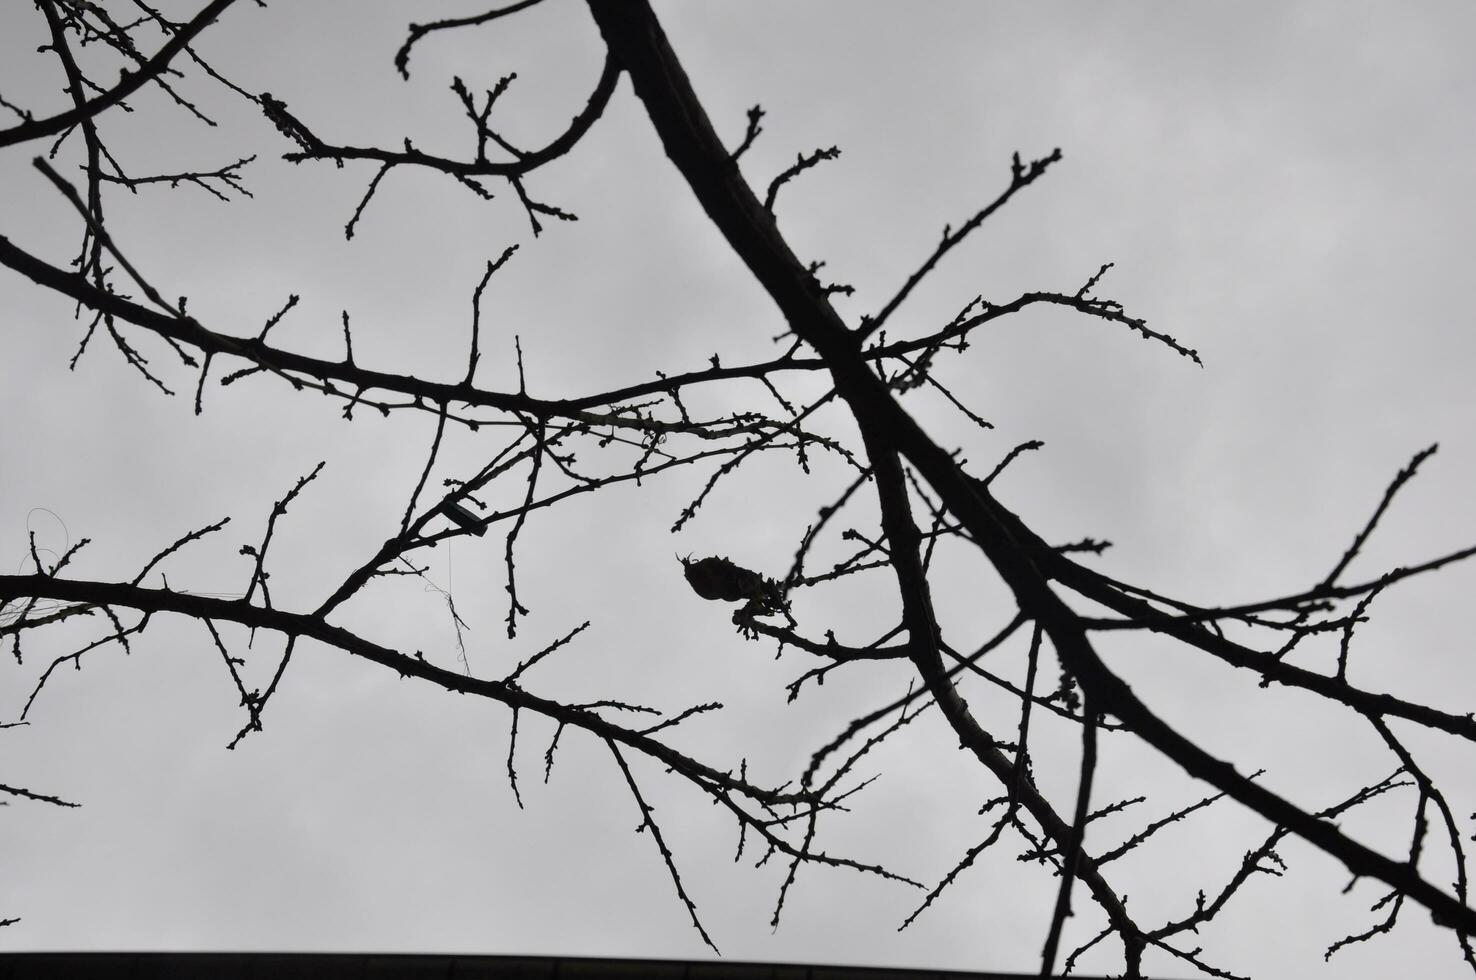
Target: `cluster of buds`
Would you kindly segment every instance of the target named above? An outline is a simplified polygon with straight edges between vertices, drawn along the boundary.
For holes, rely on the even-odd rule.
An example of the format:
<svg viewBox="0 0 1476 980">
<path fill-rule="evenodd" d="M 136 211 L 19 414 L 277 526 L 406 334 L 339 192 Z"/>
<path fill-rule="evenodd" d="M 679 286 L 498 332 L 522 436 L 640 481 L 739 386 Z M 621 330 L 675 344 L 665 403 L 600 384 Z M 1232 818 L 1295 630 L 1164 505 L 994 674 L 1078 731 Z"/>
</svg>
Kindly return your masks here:
<svg viewBox="0 0 1476 980">
<path fill-rule="evenodd" d="M 686 579 L 695 593 L 703 599 L 727 601 L 746 601 L 747 605 L 740 611 L 742 615 L 775 615 L 784 612 L 787 606 L 778 582 L 739 566 L 725 558 L 713 556 L 694 561 L 679 556 Z"/>
</svg>

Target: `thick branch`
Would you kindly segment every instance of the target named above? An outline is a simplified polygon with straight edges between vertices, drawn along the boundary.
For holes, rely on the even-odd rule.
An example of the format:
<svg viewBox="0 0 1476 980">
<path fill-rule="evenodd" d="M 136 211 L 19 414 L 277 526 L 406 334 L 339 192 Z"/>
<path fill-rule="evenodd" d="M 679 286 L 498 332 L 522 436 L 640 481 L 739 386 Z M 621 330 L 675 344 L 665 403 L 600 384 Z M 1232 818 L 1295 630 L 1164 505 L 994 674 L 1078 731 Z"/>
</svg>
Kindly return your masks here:
<svg viewBox="0 0 1476 980">
<path fill-rule="evenodd" d="M 937 446 L 900 407 L 860 355 L 858 343 L 782 236 L 727 154 L 647 3 L 636 0 L 587 0 L 605 38 L 629 74 L 667 153 L 719 230 L 783 313 L 790 328 L 829 362 L 838 389 L 871 443 L 895 447 L 913 464 L 965 526 L 1016 596 L 1023 610 L 1041 620 L 1067 669 L 1091 690 L 1098 708 L 1117 716 L 1139 736 L 1198 778 L 1204 779 L 1277 825 L 1282 825 L 1345 864 L 1355 874 L 1376 877 L 1425 905 L 1445 925 L 1476 933 L 1476 912 L 1418 876 L 1414 871 L 1355 842 L 1331 825 L 1249 780 L 1162 722 L 1098 657 L 1074 613 L 1052 592 L 1030 546 L 1016 537 L 1000 517 L 990 493 L 964 474 L 946 451 Z"/>
</svg>

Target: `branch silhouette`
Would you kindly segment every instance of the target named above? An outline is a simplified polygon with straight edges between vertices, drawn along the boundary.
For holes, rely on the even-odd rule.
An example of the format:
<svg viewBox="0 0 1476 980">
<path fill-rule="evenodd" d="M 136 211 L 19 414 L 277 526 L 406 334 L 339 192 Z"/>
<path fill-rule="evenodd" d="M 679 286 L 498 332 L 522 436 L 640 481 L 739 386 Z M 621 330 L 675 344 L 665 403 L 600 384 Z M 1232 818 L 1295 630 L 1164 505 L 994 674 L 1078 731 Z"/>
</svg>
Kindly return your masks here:
<svg viewBox="0 0 1476 980">
<path fill-rule="evenodd" d="M 1052 545 L 1005 501 L 1011 462 L 1044 446 L 1034 438 L 985 463 L 969 463 L 910 407 L 926 391 L 978 433 L 993 426 L 937 368 L 964 355 L 981 329 L 1031 309 L 1062 308 L 1203 367 L 1198 351 L 1095 292 L 1113 263 L 1105 263 L 1078 288 L 1026 291 L 998 303 L 976 295 L 948 322 L 896 324 L 944 260 L 1064 159 L 1060 148 L 1000 165 L 1002 188 L 938 241 L 871 316 L 846 317 L 836 305 L 854 289 L 818 279 L 823 262 L 802 260 L 780 222 L 779 189 L 791 204 L 840 152 L 834 147 L 800 155 L 758 192 L 745 175 L 765 113 L 755 105 L 736 150 L 721 141 L 687 72 L 647 0 L 585 0 L 604 49 L 602 66 L 584 105 L 541 146 L 521 150 L 492 119 L 515 75 L 478 87 L 456 77 L 447 97 L 477 140 L 474 157 L 328 141 L 282 99 L 234 84 L 201 60 L 192 45 L 233 2 L 215 0 L 182 25 L 156 14 L 122 25 L 80 0 L 38 0 L 73 108 L 0 129 L 0 148 L 60 136 L 49 151 L 27 146 L 49 194 L 60 193 L 80 218 L 81 251 L 71 262 L 45 259 L 6 227 L 0 235 L 0 264 L 37 288 L 68 300 L 85 326 L 77 357 L 100 327 L 131 367 L 168 395 L 177 383 L 207 425 L 205 390 L 212 360 L 226 364 L 213 387 L 270 385 L 266 397 L 323 394 L 349 422 L 358 408 L 417 420 L 416 467 L 404 475 L 393 523 L 371 530 L 347 572 L 309 597 L 271 590 L 284 536 L 306 536 L 288 506 L 321 491 L 321 461 L 271 505 L 259 543 L 239 548 L 251 567 L 240 595 L 203 594 L 168 583 L 181 551 L 211 549 L 229 518 L 179 536 L 122 578 L 84 576 L 79 544 L 51 563 L 32 539 L 27 572 L 0 576 L 0 641 L 11 640 L 16 669 L 37 668 L 21 721 L 34 722 L 61 665 L 78 667 L 115 644 L 130 649 L 157 619 L 198 619 L 229 676 L 242 727 L 230 747 L 258 731 L 294 657 L 349 656 L 509 711 L 508 787 L 521 808 L 515 753 L 521 717 L 540 716 L 557 726 L 543 758 L 546 782 L 565 732 L 601 742 L 630 792 L 684 913 L 703 943 L 717 950 L 667 815 L 658 824 L 640 757 L 695 789 L 734 821 L 742 853 L 750 835 L 785 866 L 772 924 L 811 867 L 843 869 L 921 891 L 899 929 L 936 907 L 985 852 L 1019 842 L 1057 898 L 1041 912 L 1043 977 L 1108 941 L 1126 977 L 1144 977 L 1149 956 L 1232 977 L 1179 938 L 1212 923 L 1257 873 L 1280 874 L 1282 841 L 1296 839 L 1388 889 L 1380 922 L 1330 943 L 1328 955 L 1386 935 L 1409 905 L 1428 911 L 1476 970 L 1467 860 L 1455 807 L 1391 722 L 1476 743 L 1476 716 L 1355 685 L 1347 678 L 1355 627 L 1369 619 L 1374 596 L 1476 555 L 1468 546 L 1348 584 L 1348 570 L 1434 445 L 1400 469 L 1329 574 L 1298 591 L 1227 605 L 1194 604 L 1098 570 L 1107 541 Z M 514 333 L 517 390 L 476 380 L 491 328 L 483 325 L 489 283 L 521 246 L 499 242 L 470 292 L 470 350 L 462 327 L 445 377 L 378 362 L 361 334 L 358 361 L 345 308 L 342 359 L 268 335 L 300 301 L 296 291 L 248 313 L 250 330 L 195 312 L 160 272 L 123 256 L 143 233 L 104 213 L 105 194 L 199 186 L 235 207 L 249 197 L 246 154 L 227 166 L 130 178 L 109 144 L 115 114 L 151 82 L 202 120 L 203 112 L 168 83 L 204 74 L 253 106 L 258 138 L 289 162 L 371 160 L 379 165 L 343 228 L 351 240 L 372 199 L 398 192 L 389 171 L 408 166 L 490 197 L 480 178 L 502 178 L 514 191 L 533 237 L 573 214 L 529 196 L 530 174 L 581 150 L 613 107 L 638 111 L 703 214 L 784 322 L 782 356 L 677 373 L 606 379 L 573 396 L 539 394 L 537 360 Z M 764 457 L 791 457 L 816 498 L 787 509 L 811 519 L 762 569 L 723 554 L 681 559 L 671 581 L 725 610 L 716 626 L 802 657 L 806 669 L 782 691 L 795 704 L 835 673 L 906 669 L 907 693 L 856 706 L 849 723 L 791 776 L 749 777 L 746 758 L 703 758 L 672 741 L 731 704 L 728 692 L 659 709 L 640 678 L 587 702 L 530 690 L 553 660 L 600 640 L 585 615 L 543 628 L 525 533 L 571 500 L 700 469 L 699 489 L 669 528 L 680 532 Z M 1333 707 L 1374 731 L 1399 768 L 1329 807 L 1277 794 L 1249 767 L 1181 730 L 1101 652 L 1104 636 L 1150 631 L 1212 669 L 1237 668 Z M 932 888 L 881 861 L 825 851 L 825 833 L 872 781 L 856 768 L 926 711 L 941 750 L 959 748 L 995 788 L 972 844 Z M 1245 807 L 1272 828 L 1220 889 L 1187 893 L 1194 909 L 1155 926 L 1117 878 L 1166 826 L 1193 821 L 1210 805 Z M 544 639 L 502 676 L 473 676 L 453 595 L 427 576 L 426 551 L 450 541 L 484 549 L 505 580 L 507 639 L 545 628 Z M 440 594 L 455 623 L 464 669 L 450 669 L 351 625 L 350 599 L 390 602 L 407 575 Z M 1108 844 L 1104 820 L 1146 799 L 1105 797 L 1097 770 L 1129 750 L 1164 758 L 1213 792 Z M 1010 603 L 989 637 L 945 627 L 943 549 L 961 552 L 997 573 Z M 885 584 L 889 628 L 846 642 L 802 601 L 860 577 Z M 1412 843 L 1399 859 L 1380 853 L 1341 828 L 1335 818 L 1400 789 L 1413 792 Z M 408 80 L 411 49 L 512 16 L 539 17 L 538 0 L 522 0 L 476 15 L 411 25 L 392 65 Z M 1299 641 L 1322 634 L 1341 637 L 1336 673 L 1322 673 L 1288 661 Z M 91 78 L 75 50 L 97 43 L 131 66 L 113 86 Z M 247 657 L 225 624 L 281 644 L 265 668 Z M 180 363 L 153 364 L 138 352 L 137 337 L 165 343 Z M 1043 748 L 1049 731 L 1081 746 L 1069 767 Z M 73 131 L 80 173 L 48 163 Z M 65 638 L 64 652 L 37 659 L 31 637 Z M 16 798 L 72 807 L 53 794 L 0 786 Z M 141 36 L 151 24 L 168 38 L 146 58 Z M 1434 818 L 1449 850 L 1432 855 L 1426 841 Z M 448 448 L 461 438 L 477 447 L 474 466 Z M 1005 716 L 984 709 L 985 694 L 1012 706 Z M 1096 918 L 1080 937 L 1072 919 Z"/>
</svg>

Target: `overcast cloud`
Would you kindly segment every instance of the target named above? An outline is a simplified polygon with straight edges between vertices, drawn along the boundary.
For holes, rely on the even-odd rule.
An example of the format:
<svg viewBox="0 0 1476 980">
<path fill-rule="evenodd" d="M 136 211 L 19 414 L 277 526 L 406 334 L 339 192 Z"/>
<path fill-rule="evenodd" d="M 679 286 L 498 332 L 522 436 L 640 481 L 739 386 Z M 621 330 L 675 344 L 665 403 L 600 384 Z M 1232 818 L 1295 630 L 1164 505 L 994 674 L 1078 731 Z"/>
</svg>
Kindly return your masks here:
<svg viewBox="0 0 1476 980">
<path fill-rule="evenodd" d="M 776 209 L 796 251 L 857 292 L 837 305 L 850 318 L 876 309 L 937 240 L 1007 184 L 1010 153 L 1065 158 L 950 259 L 890 328 L 899 335 L 934 329 L 977 293 L 1002 301 L 1030 288 L 1074 292 L 1104 261 L 1117 263 L 1097 290 L 1202 354 L 1203 369 L 1112 324 L 1068 314 L 1022 314 L 982 334 L 939 374 L 997 429 L 982 434 L 924 392 L 907 404 L 941 441 L 984 465 L 1027 438 L 1046 442 L 1000 480 L 999 495 L 1050 539 L 1110 538 L 1103 570 L 1193 601 L 1232 603 L 1298 591 L 1323 577 L 1413 452 L 1442 444 L 1354 566 L 1359 579 L 1476 542 L 1476 336 L 1471 329 L 1476 8 L 1461 2 L 1020 3 L 686 2 L 656 7 L 711 117 L 736 143 L 750 104 L 769 112 L 743 170 L 758 187 L 815 146 L 839 145 L 843 155 L 785 187 Z M 3 949 L 244 949 L 511 952 L 688 958 L 706 956 L 604 746 L 570 734 L 546 787 L 540 778 L 550 727 L 524 719 L 518 747 L 525 810 L 518 811 L 504 773 L 509 713 L 311 645 L 298 654 L 258 733 L 226 752 L 243 720 L 232 685 L 200 623 L 162 617 L 129 656 L 110 646 L 48 683 L 25 727 L 3 731 L 3 781 L 83 802 L 68 812 L 15 800 L 1 816 Z M 251 106 L 199 78 L 183 86 L 221 125 L 210 130 L 153 94 L 102 120 L 112 150 L 133 173 L 212 167 L 257 151 L 245 179 L 255 197 L 226 205 L 193 188 L 108 189 L 109 224 L 134 263 L 216 329 L 249 335 L 294 292 L 303 299 L 272 336 L 286 347 L 338 358 L 347 309 L 358 363 L 449 380 L 464 371 L 472 291 L 488 259 L 521 244 L 484 297 L 482 383 L 510 390 L 520 336 L 530 392 L 552 398 L 773 354 L 783 323 L 668 164 L 626 81 L 585 144 L 529 181 L 534 195 L 580 216 L 534 240 L 512 192 L 485 203 L 445 176 L 392 171 L 348 242 L 342 232 L 375 167 L 282 163 L 287 145 Z M 205 391 L 203 416 L 191 412 L 194 375 L 148 338 L 138 343 L 180 394 L 166 399 L 100 338 L 68 372 L 81 332 L 68 303 L 0 269 L 0 566 L 28 570 L 27 531 L 52 552 L 90 536 L 77 576 L 123 579 L 179 534 L 230 515 L 234 523 L 168 566 L 176 588 L 239 595 L 271 503 L 322 459 L 327 467 L 281 523 L 270 564 L 276 605 L 307 610 L 396 529 L 434 432 L 429 415 L 340 419 L 340 404 L 259 376 Z M 491 678 L 588 618 L 592 629 L 529 678 L 529 689 L 568 700 L 616 697 L 675 708 L 716 699 L 729 706 L 672 737 L 685 752 L 783 781 L 848 720 L 903 693 L 908 678 L 892 664 L 857 668 L 786 706 L 783 686 L 812 664 L 735 635 L 725 609 L 691 595 L 671 554 L 718 554 L 779 574 L 805 527 L 848 478 L 836 467 L 807 482 L 789 459 L 746 464 L 677 536 L 668 528 L 709 474 L 694 468 L 580 499 L 532 518 L 522 534 L 519 592 L 532 615 L 509 643 L 500 534 L 438 549 L 430 572 L 468 621 L 467 666 Z M 447 84 L 459 74 L 476 90 L 518 71 L 500 112 L 514 141 L 536 143 L 578 111 L 601 68 L 601 41 L 582 4 L 557 0 L 491 26 L 425 39 L 403 83 L 390 64 L 408 21 L 476 12 L 476 5 L 303 1 L 233 8 L 198 44 L 202 55 L 247 91 L 273 93 L 327 139 L 470 153 L 470 134 Z M 1033 970 L 1055 884 L 999 848 L 903 934 L 912 890 L 855 874 L 803 870 L 776 933 L 767 924 L 784 867 L 732 862 L 735 828 L 704 800 L 644 760 L 635 766 L 716 942 L 733 959 Z M 1373 733 L 1318 703 L 1139 637 L 1103 649 L 1146 701 L 1195 738 L 1311 810 L 1331 804 L 1396 768 Z M 1410 909 L 1394 934 L 1320 964 L 1327 944 L 1373 923 L 1380 889 L 1301 845 L 1286 846 L 1287 876 L 1257 881 L 1199 942 L 1220 966 L 1259 977 L 1458 976 L 1457 944 Z M 826 832 L 825 847 L 935 882 L 988 828 L 974 812 L 995 790 L 930 716 L 875 759 L 885 776 Z M 1467 616 L 1476 570 L 1459 566 L 1381 595 L 1357 638 L 1352 673 L 1361 685 L 1463 713 L 1476 706 Z M 1183 914 L 1268 832 L 1261 819 L 1225 802 L 1149 845 L 1117 878 L 1150 920 Z M 407 580 L 379 584 L 341 610 L 342 622 L 388 645 L 455 665 L 456 638 L 441 596 Z M 81 239 L 76 215 L 29 165 L 35 143 L 0 155 L 0 235 L 60 264 Z M 1106 741 L 1100 797 L 1150 796 L 1099 833 L 1114 840 L 1208 791 L 1120 736 Z M 65 101 L 37 12 L 0 4 L 0 96 L 45 112 Z M 960 551 L 937 586 L 946 627 L 982 639 L 1013 611 L 992 574 Z M 801 621 L 863 643 L 894 619 L 882 582 L 802 598 Z M 1412 797 L 1391 797 L 1345 819 L 1345 831 L 1392 856 L 1407 846 Z M 1410 733 L 1461 819 L 1476 809 L 1470 751 Z M 81 633 L 33 640 L 0 687 L 0 721 L 16 717 L 42 666 Z M 499 445 L 489 433 L 452 433 L 436 478 L 467 472 Z M 730 412 L 769 398 L 759 385 L 709 394 L 700 409 Z M 1076 778 L 1069 736 L 1044 788 L 1069 801 Z M 1319 645 L 1300 662 L 1328 671 L 1336 646 Z M 264 669 L 281 644 L 258 636 Z M 1099 928 L 1083 915 L 1068 940 Z"/>
</svg>

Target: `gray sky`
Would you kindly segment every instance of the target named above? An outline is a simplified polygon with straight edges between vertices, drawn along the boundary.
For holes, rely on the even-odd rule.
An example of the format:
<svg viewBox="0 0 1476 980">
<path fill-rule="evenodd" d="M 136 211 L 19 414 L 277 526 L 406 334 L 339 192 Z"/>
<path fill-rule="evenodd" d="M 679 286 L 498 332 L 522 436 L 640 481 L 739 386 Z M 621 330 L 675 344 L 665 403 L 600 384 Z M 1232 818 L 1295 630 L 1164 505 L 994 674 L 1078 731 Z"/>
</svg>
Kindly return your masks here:
<svg viewBox="0 0 1476 980">
<path fill-rule="evenodd" d="M 716 125 L 736 143 L 752 103 L 769 111 L 743 170 L 760 188 L 799 153 L 835 143 L 844 154 L 785 187 L 776 210 L 797 252 L 858 291 L 838 306 L 852 319 L 879 307 L 937 239 L 1005 187 L 1010 152 L 1065 159 L 954 254 L 891 326 L 896 335 L 930 331 L 978 293 L 1001 302 L 1031 288 L 1073 292 L 1106 260 L 1118 263 L 1098 290 L 1203 355 L 1204 369 L 1106 322 L 1061 314 L 1024 314 L 984 332 L 939 375 L 998 429 L 981 435 L 924 392 L 907 403 L 939 438 L 983 466 L 1026 438 L 1047 443 L 1001 479 L 1000 496 L 1050 539 L 1110 538 L 1104 571 L 1195 601 L 1234 603 L 1298 591 L 1321 579 L 1414 451 L 1442 443 L 1353 569 L 1360 580 L 1476 541 L 1476 434 L 1467 263 L 1475 252 L 1473 11 L 1467 3 L 751 3 L 658 3 L 658 11 Z M 539 782 L 550 726 L 524 719 L 517 748 L 526 810 L 519 813 L 504 776 L 509 714 L 310 645 L 298 655 L 258 734 L 224 751 L 242 721 L 230 683 L 200 623 L 160 618 L 129 657 L 109 647 L 47 685 L 26 727 L 4 731 L 3 781 L 84 802 L 75 812 L 15 802 L 4 811 L 0 915 L 24 918 L 0 933 L 6 949 L 263 949 L 508 952 L 685 957 L 705 956 L 604 746 L 568 734 L 548 786 Z M 131 173 L 216 166 L 255 152 L 246 199 L 225 206 L 197 189 L 108 190 L 109 225 L 135 264 L 217 330 L 250 334 L 294 292 L 303 298 L 272 338 L 307 353 L 339 357 L 347 308 L 359 364 L 452 379 L 464 370 L 471 292 L 488 258 L 522 245 L 484 297 L 482 383 L 514 387 L 513 335 L 521 336 L 530 392 L 554 398 L 772 353 L 781 322 L 667 163 L 626 82 L 585 144 L 530 179 L 531 194 L 580 215 L 534 241 L 510 189 L 488 204 L 444 176 L 393 171 L 347 243 L 341 232 L 375 167 L 282 163 L 287 146 L 260 115 L 219 87 L 195 78 L 181 86 L 221 123 L 209 130 L 153 94 L 103 118 L 104 137 Z M 340 419 L 338 404 L 259 377 L 206 390 L 204 416 L 191 413 L 194 377 L 161 344 L 138 340 L 180 396 L 163 398 L 99 338 L 69 374 L 80 331 L 68 305 L 4 270 L 0 294 L 0 565 L 24 569 L 28 526 L 52 551 L 89 536 L 76 576 L 124 579 L 181 533 L 231 514 L 229 528 L 170 562 L 173 586 L 239 594 L 271 503 L 321 459 L 328 466 L 281 523 L 269 566 L 277 605 L 307 610 L 396 529 L 434 429 L 430 417 Z M 711 472 L 694 468 L 580 499 L 531 519 L 522 536 L 519 593 L 533 614 L 508 643 L 500 534 L 434 552 L 430 577 L 457 597 L 472 671 L 493 678 L 587 618 L 592 629 L 528 678 L 529 689 L 569 701 L 614 696 L 672 708 L 719 699 L 727 709 L 679 728 L 673 745 L 783 782 L 845 722 L 906 690 L 895 664 L 858 667 L 786 706 L 782 686 L 812 664 L 734 635 L 726 609 L 692 596 L 671 553 L 720 554 L 779 575 L 806 525 L 848 478 L 834 466 L 810 480 L 779 459 L 744 466 L 677 536 L 668 527 Z M 407 22 L 478 11 L 476 5 L 308 1 L 233 8 L 199 43 L 201 54 L 248 91 L 270 91 L 327 140 L 470 153 L 471 137 L 447 84 L 458 73 L 476 90 L 519 72 L 499 111 L 509 136 L 529 145 L 564 126 L 599 74 L 599 38 L 581 3 L 559 0 L 485 28 L 431 37 L 415 48 L 408 85 L 390 65 Z M 715 941 L 730 958 L 1031 970 L 1055 885 L 998 847 L 904 933 L 912 890 L 847 873 L 803 869 L 777 933 L 767 925 L 783 866 L 731 862 L 737 831 L 698 795 L 643 760 L 635 768 Z M 1371 732 L 1315 702 L 1137 637 L 1102 644 L 1109 660 L 1166 719 L 1309 809 L 1332 804 L 1395 768 Z M 995 790 L 929 716 L 874 759 L 886 776 L 823 832 L 827 848 L 935 882 L 988 828 L 974 812 Z M 1293 843 L 1286 877 L 1255 881 L 1198 941 L 1218 966 L 1260 977 L 1315 976 L 1328 943 L 1371 924 L 1380 889 Z M 1354 681 L 1457 712 L 1472 709 L 1476 684 L 1463 617 L 1476 570 L 1458 567 L 1381 595 L 1354 644 Z M 1267 832 L 1260 819 L 1225 803 L 1159 837 L 1113 873 L 1148 923 L 1187 913 Z M 337 614 L 345 626 L 449 666 L 458 654 L 444 602 L 415 582 L 378 583 Z M 1207 792 L 1121 736 L 1106 740 L 1099 798 L 1150 797 L 1092 832 L 1101 847 Z M 75 251 L 77 220 L 29 165 L 36 144 L 0 156 L 0 234 L 58 263 Z M 1459 975 L 1459 949 L 1413 909 L 1392 935 L 1334 957 L 1326 976 Z M 0 96 L 45 112 L 64 102 L 37 13 L 15 2 L 0 7 Z M 808 633 L 866 642 L 895 615 L 882 580 L 804 596 L 794 610 Z M 946 627 L 982 639 L 1012 612 L 987 568 L 955 549 L 937 586 Z M 1410 731 L 1410 742 L 1463 817 L 1476 809 L 1469 750 Z M 1405 791 L 1344 819 L 1344 830 L 1391 855 L 1407 845 L 1413 797 Z M 24 667 L 7 661 L 0 716 L 14 718 L 42 666 L 85 632 L 31 638 Z M 489 432 L 452 434 L 436 478 L 464 474 L 501 445 Z M 1064 807 L 1074 794 L 1073 740 L 1065 734 L 1045 786 Z M 696 406 L 726 412 L 769 399 L 758 384 L 713 391 Z M 262 635 L 248 667 L 268 673 L 281 644 Z M 1449 855 L 1433 836 L 1426 875 L 1444 886 Z M 1328 671 L 1336 646 L 1311 644 L 1299 664 Z M 1007 703 L 978 694 L 982 716 L 1013 726 Z M 1071 923 L 1068 943 L 1099 929 L 1094 913 Z M 1019 643 L 998 654 L 1000 670 L 1022 671 Z"/>
</svg>

